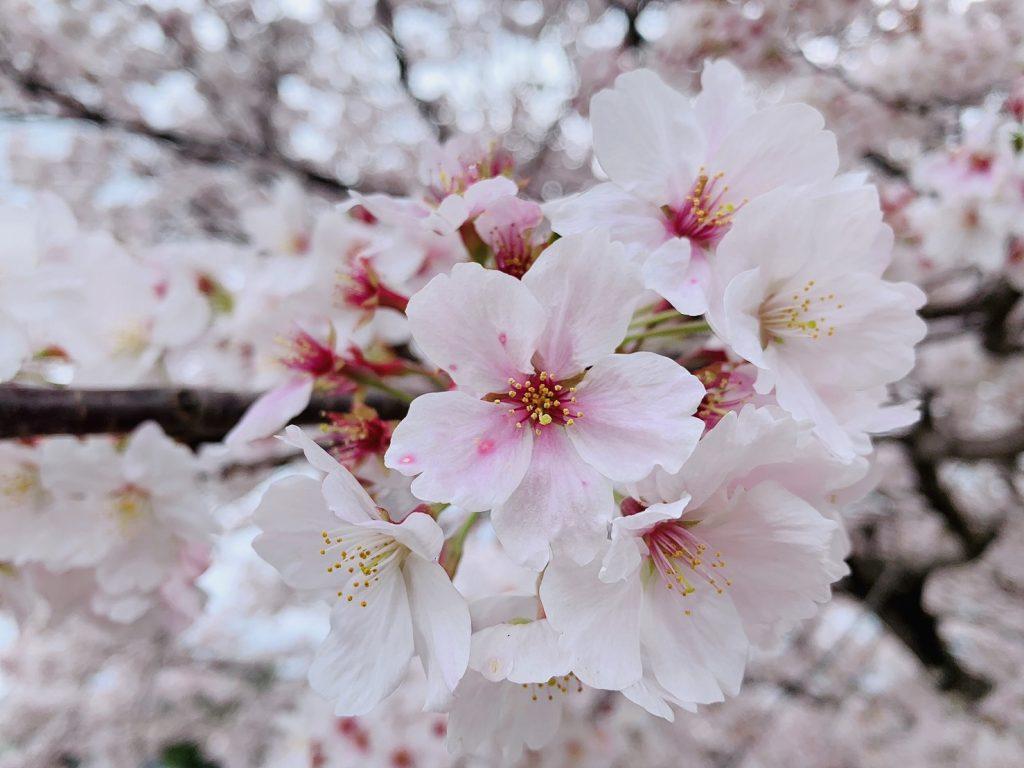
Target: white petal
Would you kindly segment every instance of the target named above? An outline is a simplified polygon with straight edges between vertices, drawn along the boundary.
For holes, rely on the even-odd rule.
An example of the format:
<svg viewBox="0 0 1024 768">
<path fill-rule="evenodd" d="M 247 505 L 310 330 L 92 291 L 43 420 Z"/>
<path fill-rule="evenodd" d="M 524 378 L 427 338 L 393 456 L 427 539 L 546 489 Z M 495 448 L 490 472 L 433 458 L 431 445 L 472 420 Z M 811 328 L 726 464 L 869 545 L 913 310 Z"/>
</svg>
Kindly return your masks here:
<svg viewBox="0 0 1024 768">
<path fill-rule="evenodd" d="M 664 697 L 664 693 L 654 680 L 643 679 L 639 682 L 622 690 L 624 697 L 656 716 L 660 717 L 670 722 L 674 722 L 674 713 Z"/>
<path fill-rule="evenodd" d="M 820 113 L 805 104 L 791 103 L 772 106 L 748 115 L 722 142 L 708 162 L 708 169 L 724 173 L 724 181 L 729 185 L 731 199 L 750 200 L 784 184 L 795 186 L 825 181 L 833 177 L 838 167 L 838 150 L 834 134 L 824 129 L 824 120 Z"/>
<path fill-rule="evenodd" d="M 447 371 L 458 385 L 478 395 L 505 389 L 509 377 L 517 378 L 533 370 L 530 362 L 546 320 L 543 309 L 528 289 L 519 280 L 495 270 L 486 270 L 476 263 L 455 264 L 450 275 L 438 275 L 410 299 L 407 309 L 412 335 L 425 354 L 439 367 Z"/>
<path fill-rule="evenodd" d="M 728 61 L 721 59 L 705 62 L 701 77 L 701 92 L 695 97 L 693 108 L 697 119 L 708 141 L 708 153 L 713 154 L 722 140 L 755 110 L 755 103 L 748 91 L 743 75 L 737 67 Z"/>
<path fill-rule="evenodd" d="M 645 588 L 643 609 L 641 613 L 642 639 L 654 677 L 665 690 L 682 702 L 705 704 L 723 700 L 725 694 L 735 695 L 738 691 L 747 659 L 748 645 L 741 621 L 728 595 L 720 595 L 706 585 L 699 585 L 696 591 L 684 598 L 675 590 L 667 590 L 659 579 L 653 579 Z M 690 610 L 688 617 L 683 610 Z"/>
<path fill-rule="evenodd" d="M 547 567 L 539 591 L 549 623 L 562 635 L 564 644 L 573 654 L 573 670 L 579 679 L 589 685 L 603 689 L 620 690 L 639 681 L 642 674 L 639 627 L 639 614 L 641 603 L 641 580 L 638 572 L 624 581 L 606 583 L 597 578 L 601 564 L 595 559 L 591 564 L 582 567 L 564 558 L 556 558 Z"/>
<path fill-rule="evenodd" d="M 692 451 L 703 430 L 703 423 L 692 416 L 706 391 L 694 376 L 669 358 L 649 352 L 638 352 L 627 355 L 610 355 L 590 369 L 576 390 L 577 406 L 583 414 L 567 432 L 583 459 L 614 482 L 634 482 L 644 477 L 656 466 L 661 466 L 670 472 L 676 472 Z"/>
<path fill-rule="evenodd" d="M 688 240 L 681 238 L 672 238 L 659 247 L 645 262 L 643 268 L 644 286 L 656 292 L 671 303 L 673 307 L 683 314 L 695 316 L 705 313 L 707 307 L 706 293 L 710 280 L 710 273 L 705 257 L 696 253 Z"/>
<path fill-rule="evenodd" d="M 444 542 L 444 535 L 439 525 L 430 515 L 422 512 L 416 512 L 409 515 L 399 524 L 395 524 L 382 521 L 370 524 L 386 532 L 421 558 L 430 561 L 436 562 Z"/>
<path fill-rule="evenodd" d="M 314 379 L 309 376 L 303 375 L 293 377 L 277 387 L 261 395 L 246 411 L 240 420 L 225 437 L 224 442 L 228 445 L 238 445 L 273 435 L 286 425 L 292 418 L 303 411 L 309 403 L 313 391 Z"/>
<path fill-rule="evenodd" d="M 385 465 L 408 476 L 418 474 L 410 489 L 418 498 L 433 502 L 448 502 L 473 511 L 484 511 L 504 502 L 520 483 L 529 465 L 533 439 L 532 430 L 516 429 L 504 406 L 479 400 L 459 391 L 421 395 L 411 405 L 408 414 L 394 431 L 391 444 L 385 455 Z"/>
<path fill-rule="evenodd" d="M 364 608 L 357 602 L 338 602 L 331 611 L 331 632 L 317 651 L 308 674 L 310 684 L 317 693 L 335 702 L 335 713 L 339 716 L 356 716 L 366 714 L 397 688 L 404 678 L 414 651 L 413 631 L 405 583 L 398 569 L 392 568 L 367 592 L 367 604 Z"/>
<path fill-rule="evenodd" d="M 606 536 L 605 528 L 614 511 L 614 500 L 610 483 L 581 459 L 566 436 L 566 428 L 553 425 L 541 429 L 541 434 L 534 439 L 530 467 L 509 499 L 492 510 L 491 520 L 499 540 L 512 559 L 538 571 L 550 557 L 550 545 L 557 541 L 567 549 L 578 562 L 585 562 L 591 559 Z"/>
<path fill-rule="evenodd" d="M 471 667 L 492 681 L 507 679 L 514 683 L 544 683 L 553 677 L 566 675 L 571 670 L 572 655 L 560 645 L 558 634 L 546 619 L 514 624 L 499 624 L 485 628 L 474 634 L 472 642 Z"/>
<path fill-rule="evenodd" d="M 285 435 L 279 439 L 286 443 L 302 450 L 307 460 L 315 469 L 328 474 L 337 472 L 341 465 L 299 427 L 295 425 L 289 425 L 285 430 Z"/>
<path fill-rule="evenodd" d="M 667 238 L 664 216 L 657 205 L 629 193 L 612 183 L 602 183 L 578 194 L 544 204 L 543 209 L 554 231 L 564 236 L 587 233 L 599 229 L 607 230 L 612 239 L 626 244 L 629 254 L 633 256 L 653 250 Z"/>
<path fill-rule="evenodd" d="M 427 674 L 427 693 L 425 709 L 436 710 L 446 705 L 467 668 L 470 650 L 470 616 L 465 601 L 452 584 L 447 574 L 439 564 L 416 556 L 409 556 L 403 567 L 411 612 L 415 647 Z"/>
<path fill-rule="evenodd" d="M 639 270 L 625 258 L 623 245 L 610 243 L 605 232 L 563 237 L 545 250 L 523 278 L 523 282 L 546 309 L 548 321 L 537 348 L 541 367 L 557 379 L 573 376 L 603 357 L 612 353 L 624 337 L 642 289 Z"/>
<path fill-rule="evenodd" d="M 328 506 L 338 518 L 356 525 L 379 519 L 376 505 L 359 481 L 344 467 L 337 464 L 335 470 L 325 477 L 322 484 L 322 494 Z"/>
<path fill-rule="evenodd" d="M 704 140 L 688 100 L 663 82 L 660 77 L 650 70 L 639 70 L 618 76 L 614 88 L 600 92 L 592 99 L 590 111 L 595 153 L 603 169 L 616 184 L 628 191 L 660 205 L 679 202 L 689 188 L 704 151 Z"/>
<path fill-rule="evenodd" d="M 476 672 L 470 671 L 463 678 L 456 690 L 449 716 L 447 734 L 447 746 L 450 752 L 457 754 L 477 753 L 483 745 L 491 746 L 495 738 L 503 728 L 502 717 L 508 684 L 490 682 Z"/>
<path fill-rule="evenodd" d="M 320 483 L 306 476 L 296 475 L 277 480 L 267 489 L 254 513 L 254 522 L 264 531 L 253 540 L 253 547 L 259 556 L 276 568 L 289 586 L 298 589 L 328 589 L 338 587 L 339 574 L 327 572 L 328 559 L 318 554 L 323 546 L 321 531 L 336 531 L 341 521 L 328 509 L 321 493 Z"/>
<path fill-rule="evenodd" d="M 748 635 L 754 642 L 765 644 L 796 623 L 814 615 L 819 603 L 830 599 L 830 550 L 837 525 L 800 498 L 773 482 L 763 482 L 747 492 L 738 491 L 725 509 L 714 511 L 697 526 L 700 532 L 722 555 L 726 565 L 722 572 L 733 582 L 727 591 L 742 619 Z"/>
<path fill-rule="evenodd" d="M 478 181 L 470 185 L 463 194 L 468 210 L 468 217 L 473 219 L 498 199 L 517 195 L 519 189 L 517 183 L 511 178 L 504 176 L 498 176 Z"/>
</svg>

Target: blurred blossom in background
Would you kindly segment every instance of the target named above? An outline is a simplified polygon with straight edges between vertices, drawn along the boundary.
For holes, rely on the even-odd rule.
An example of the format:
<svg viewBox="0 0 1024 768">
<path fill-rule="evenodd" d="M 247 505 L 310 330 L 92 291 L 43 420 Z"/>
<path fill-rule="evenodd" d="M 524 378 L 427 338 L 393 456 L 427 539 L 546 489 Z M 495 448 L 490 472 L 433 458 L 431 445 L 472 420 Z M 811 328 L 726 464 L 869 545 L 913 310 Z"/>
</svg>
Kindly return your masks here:
<svg viewBox="0 0 1024 768">
<path fill-rule="evenodd" d="M 589 99 L 625 72 L 647 66 L 684 94 L 697 92 L 704 60 L 727 57 L 770 102 L 806 102 L 820 111 L 837 138 L 842 168 L 876 183 L 896 245 L 888 279 L 911 281 L 926 292 L 928 330 L 913 373 L 895 387 L 899 398 L 920 400 L 922 419 L 907 431 L 879 439 L 871 476 L 879 486 L 846 511 L 851 571 L 814 618 L 753 657 L 740 695 L 667 723 L 606 692 L 588 689 L 567 707 L 555 740 L 517 765 L 880 768 L 1019 768 L 1024 762 L 1024 235 L 1024 2 L 1017 0 L 395 1 L 391 0 L 3 0 L 0 4 L 0 341 L 8 350 L 50 334 L 17 371 L 21 383 L 78 387 L 208 388 L 263 392 L 283 385 L 277 360 L 290 363 L 292 394 L 310 371 L 321 328 L 295 328 L 288 308 L 324 299 L 313 256 L 341 236 L 358 251 L 360 221 L 332 219 L 350 193 L 403 195 L 425 187 L 438 142 L 469 136 L 514 168 L 526 196 L 545 203 L 607 178 L 592 153 Z M 30 521 L 50 493 L 107 494 L 121 517 L 109 530 L 69 506 L 60 529 L 39 536 L 31 563 L 0 540 L 0 767 L 193 768 L 490 765 L 487 761 L 448 755 L 446 715 L 422 712 L 424 680 L 416 676 L 371 717 L 341 717 L 305 683 L 310 658 L 328 630 L 327 608 L 290 591 L 252 549 L 251 515 L 269 479 L 310 471 L 282 446 L 264 446 L 243 457 L 212 441 L 193 453 L 152 425 L 112 443 L 104 436 L 0 441 L 0 517 Z M 335 331 L 397 343 L 407 336 L 399 313 L 362 314 L 404 300 L 378 290 L 382 275 L 354 269 L 346 278 L 350 311 Z M 466 594 L 521 582 L 522 575 L 481 531 L 454 582 Z M 457 261 L 450 239 L 416 231 L 376 245 L 385 254 L 419 253 L 434 266 Z M 119 568 L 147 552 L 162 530 L 174 555 L 147 561 L 146 588 L 126 587 Z M 334 423 L 350 456 L 371 448 L 370 421 Z M 365 376 L 387 375 L 389 362 L 356 345 L 343 364 Z M 150 504 L 164 523 L 127 535 L 139 504 Z M 84 264 L 72 288 L 51 263 Z M 46 253 L 50 266 L 19 261 L 29 251 Z M 30 341 L 4 323 L 16 314 Z M 196 446 L 205 435 L 171 434 Z"/>
</svg>

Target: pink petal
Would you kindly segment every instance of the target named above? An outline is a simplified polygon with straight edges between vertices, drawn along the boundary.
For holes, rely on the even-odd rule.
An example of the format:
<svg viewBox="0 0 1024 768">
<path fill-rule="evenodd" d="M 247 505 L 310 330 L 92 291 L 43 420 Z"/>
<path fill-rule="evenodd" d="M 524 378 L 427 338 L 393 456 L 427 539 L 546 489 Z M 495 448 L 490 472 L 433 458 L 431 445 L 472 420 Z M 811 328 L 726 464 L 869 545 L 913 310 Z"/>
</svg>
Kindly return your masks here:
<svg viewBox="0 0 1024 768">
<path fill-rule="evenodd" d="M 486 511 L 506 501 L 521 481 L 529 465 L 533 441 L 531 429 L 515 429 L 515 423 L 503 406 L 473 398 L 461 392 L 424 394 L 413 402 L 407 416 L 397 427 L 385 457 L 385 465 L 408 476 L 417 475 L 410 489 L 420 499 L 433 502 L 448 502 L 472 511 Z"/>
<path fill-rule="evenodd" d="M 532 458 L 528 470 L 508 500 L 493 510 L 491 517 L 497 536 L 513 560 L 538 570 L 549 560 L 551 543 L 559 541 L 577 562 L 587 562 L 593 558 L 606 535 L 605 530 L 615 508 L 610 482 L 581 460 L 566 437 L 563 427 L 542 428 L 541 434 L 534 439 Z"/>
<path fill-rule="evenodd" d="M 226 437 L 224 442 L 229 445 L 238 445 L 251 441 L 271 436 L 285 426 L 291 418 L 302 412 L 308 404 L 313 391 L 314 381 L 310 376 L 296 376 L 274 389 L 266 393 L 256 400 Z"/>
<path fill-rule="evenodd" d="M 634 482 L 640 480 L 658 466 L 675 473 L 693 450 L 703 430 L 703 423 L 692 416 L 705 393 L 702 385 L 685 369 L 667 357 L 647 352 L 639 352 L 627 355 L 610 355 L 590 369 L 576 390 L 577 406 L 582 414 L 566 432 L 584 460 L 614 482 Z"/>
<path fill-rule="evenodd" d="M 606 233 L 600 232 L 564 237 L 546 249 L 523 278 L 523 282 L 546 309 L 548 322 L 538 346 L 541 367 L 557 379 L 573 376 L 598 360 L 612 353 L 624 337 L 642 289 L 638 269 L 626 259 L 622 245 L 609 243 Z"/>
<path fill-rule="evenodd" d="M 412 334 L 417 344 L 437 366 L 447 371 L 458 385 L 478 395 L 506 390 L 508 378 L 518 378 L 533 371 L 531 360 L 546 319 L 542 307 L 524 285 L 511 276 L 470 263 L 455 265 L 450 274 L 437 276 L 410 299 L 407 310 Z"/>
</svg>

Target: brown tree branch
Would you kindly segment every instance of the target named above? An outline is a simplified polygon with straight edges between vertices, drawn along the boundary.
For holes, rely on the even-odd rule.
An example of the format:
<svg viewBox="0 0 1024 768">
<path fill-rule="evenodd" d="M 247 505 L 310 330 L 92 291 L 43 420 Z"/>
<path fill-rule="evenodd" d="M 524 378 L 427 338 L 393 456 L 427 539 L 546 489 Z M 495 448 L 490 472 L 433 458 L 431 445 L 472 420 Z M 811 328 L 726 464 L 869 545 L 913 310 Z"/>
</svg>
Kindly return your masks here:
<svg viewBox="0 0 1024 768">
<path fill-rule="evenodd" d="M 257 395 L 212 390 L 180 389 L 79 390 L 7 386 L 0 386 L 0 438 L 25 438 L 61 434 L 79 435 L 129 432 L 141 423 L 152 420 L 158 423 L 168 435 L 190 445 L 220 441 L 237 422 Z M 306 409 L 293 420 L 297 423 L 312 423 L 318 421 L 323 411 L 348 411 L 353 403 L 349 396 L 315 396 Z M 371 395 L 365 399 L 385 419 L 402 418 L 408 406 L 393 398 Z"/>
</svg>

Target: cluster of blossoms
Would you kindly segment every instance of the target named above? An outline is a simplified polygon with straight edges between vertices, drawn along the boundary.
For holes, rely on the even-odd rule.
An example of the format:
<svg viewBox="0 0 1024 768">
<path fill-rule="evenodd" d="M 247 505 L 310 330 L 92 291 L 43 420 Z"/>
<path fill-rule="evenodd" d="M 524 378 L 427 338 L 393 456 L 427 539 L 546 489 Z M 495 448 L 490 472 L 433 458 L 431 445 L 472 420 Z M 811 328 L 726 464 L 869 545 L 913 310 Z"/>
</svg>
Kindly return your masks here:
<svg viewBox="0 0 1024 768">
<path fill-rule="evenodd" d="M 999 108 L 969 110 L 963 114 L 960 139 L 956 145 L 923 155 L 915 164 L 908 184 L 892 193 L 889 213 L 901 235 L 901 246 L 907 253 L 907 267 L 927 276 L 941 275 L 957 269 L 973 268 L 985 275 L 1003 275 L 1012 284 L 1024 289 L 1024 94 L 1012 93 Z"/>
<path fill-rule="evenodd" d="M 684 97 L 647 69 L 623 74 L 590 104 L 595 150 L 607 179 L 577 195 L 541 204 L 521 196 L 511 157 L 498 144 L 456 139 L 425 160 L 420 194 L 406 198 L 369 193 L 311 215 L 296 187 L 280 185 L 271 204 L 247 212 L 252 247 L 226 248 L 219 261 L 187 259 L 180 245 L 131 254 L 103 233 L 83 233 L 55 200 L 3 212 L 19 235 L 13 269 L 4 273 L 5 377 L 17 382 L 132 384 L 163 382 L 249 386 L 263 391 L 221 445 L 198 458 L 149 422 L 125 438 L 55 438 L 5 446 L 0 544 L 4 595 L 28 626 L 86 620 L 124 625 L 190 626 L 201 612 L 213 533 L 223 521 L 199 481 L 235 461 L 273 453 L 273 435 L 319 396 L 348 397 L 349 409 L 330 414 L 318 438 L 293 425 L 285 431 L 286 450 L 305 456 L 305 468 L 258 489 L 253 548 L 292 587 L 330 605 L 329 631 L 309 664 L 308 681 L 342 719 L 369 714 L 407 682 L 414 657 L 424 673 L 414 684 L 423 708 L 448 715 L 428 743 L 511 761 L 570 733 L 583 703 L 613 692 L 665 720 L 738 693 L 751 650 L 768 646 L 827 601 L 849 550 L 840 510 L 870 487 L 871 436 L 913 423 L 914 404 L 890 402 L 888 386 L 908 373 L 924 330 L 919 289 L 884 279 L 894 241 L 874 188 L 860 175 L 840 175 L 836 141 L 815 109 L 765 102 L 730 62 L 707 62 L 698 96 Z M 42 292 L 72 308 L 80 323 L 37 322 Z M 373 390 L 409 401 L 407 416 L 395 423 L 369 405 Z M 360 738 L 360 720 L 343 720 L 345 738 Z"/>
<path fill-rule="evenodd" d="M 165 623 L 170 630 L 188 623 L 203 605 L 194 581 L 207 567 L 215 524 L 200 488 L 199 462 L 189 449 L 166 436 L 157 425 L 147 422 L 122 441 L 97 437 L 82 441 L 68 437 L 53 438 L 37 444 L 4 444 L 0 466 L 0 557 L 4 571 L 0 591 L 23 618 L 58 622 L 76 613 L 125 625 L 145 620 Z"/>
<path fill-rule="evenodd" d="M 513 766 L 710 766 L 1019 767 L 1024 761 L 1023 505 L 1024 427 L 1024 2 L 1006 0 L 715 0 L 565 3 L 386 0 L 197 3 L 15 0 L 0 16 L 0 675 L 0 768 L 291 768 Z"/>
<path fill-rule="evenodd" d="M 737 694 L 752 647 L 769 645 L 829 599 L 831 585 L 846 573 L 841 507 L 867 490 L 871 436 L 913 423 L 914 404 L 890 402 L 887 386 L 907 374 L 925 327 L 914 311 L 925 301 L 917 287 L 884 279 L 894 243 L 876 192 L 860 175 L 839 175 L 836 143 L 813 108 L 763 103 L 729 62 L 712 61 L 705 65 L 700 95 L 688 99 L 647 69 L 624 74 L 591 104 L 595 151 L 608 180 L 574 196 L 540 205 L 520 197 L 509 166 L 495 148 L 474 156 L 450 146 L 418 197 L 355 196 L 349 214 L 385 226 L 459 238 L 470 259 L 441 266 L 404 306 L 411 343 L 428 371 L 441 369 L 449 385 L 413 398 L 404 420 L 373 430 L 373 448 L 352 454 L 350 434 L 327 429 L 325 446 L 294 425 L 283 439 L 305 455 L 310 471 L 271 483 L 255 509 L 256 550 L 291 586 L 332 602 L 329 633 L 309 668 L 309 683 L 345 717 L 368 714 L 400 687 L 415 656 L 425 673 L 423 707 L 448 714 L 447 741 L 452 750 L 514 757 L 551 741 L 572 698 L 592 690 L 617 692 L 662 719 Z M 498 589 L 460 584 L 463 564 L 487 540 L 509 564 Z M 286 397 L 254 405 L 264 429 L 299 409 Z"/>
</svg>

